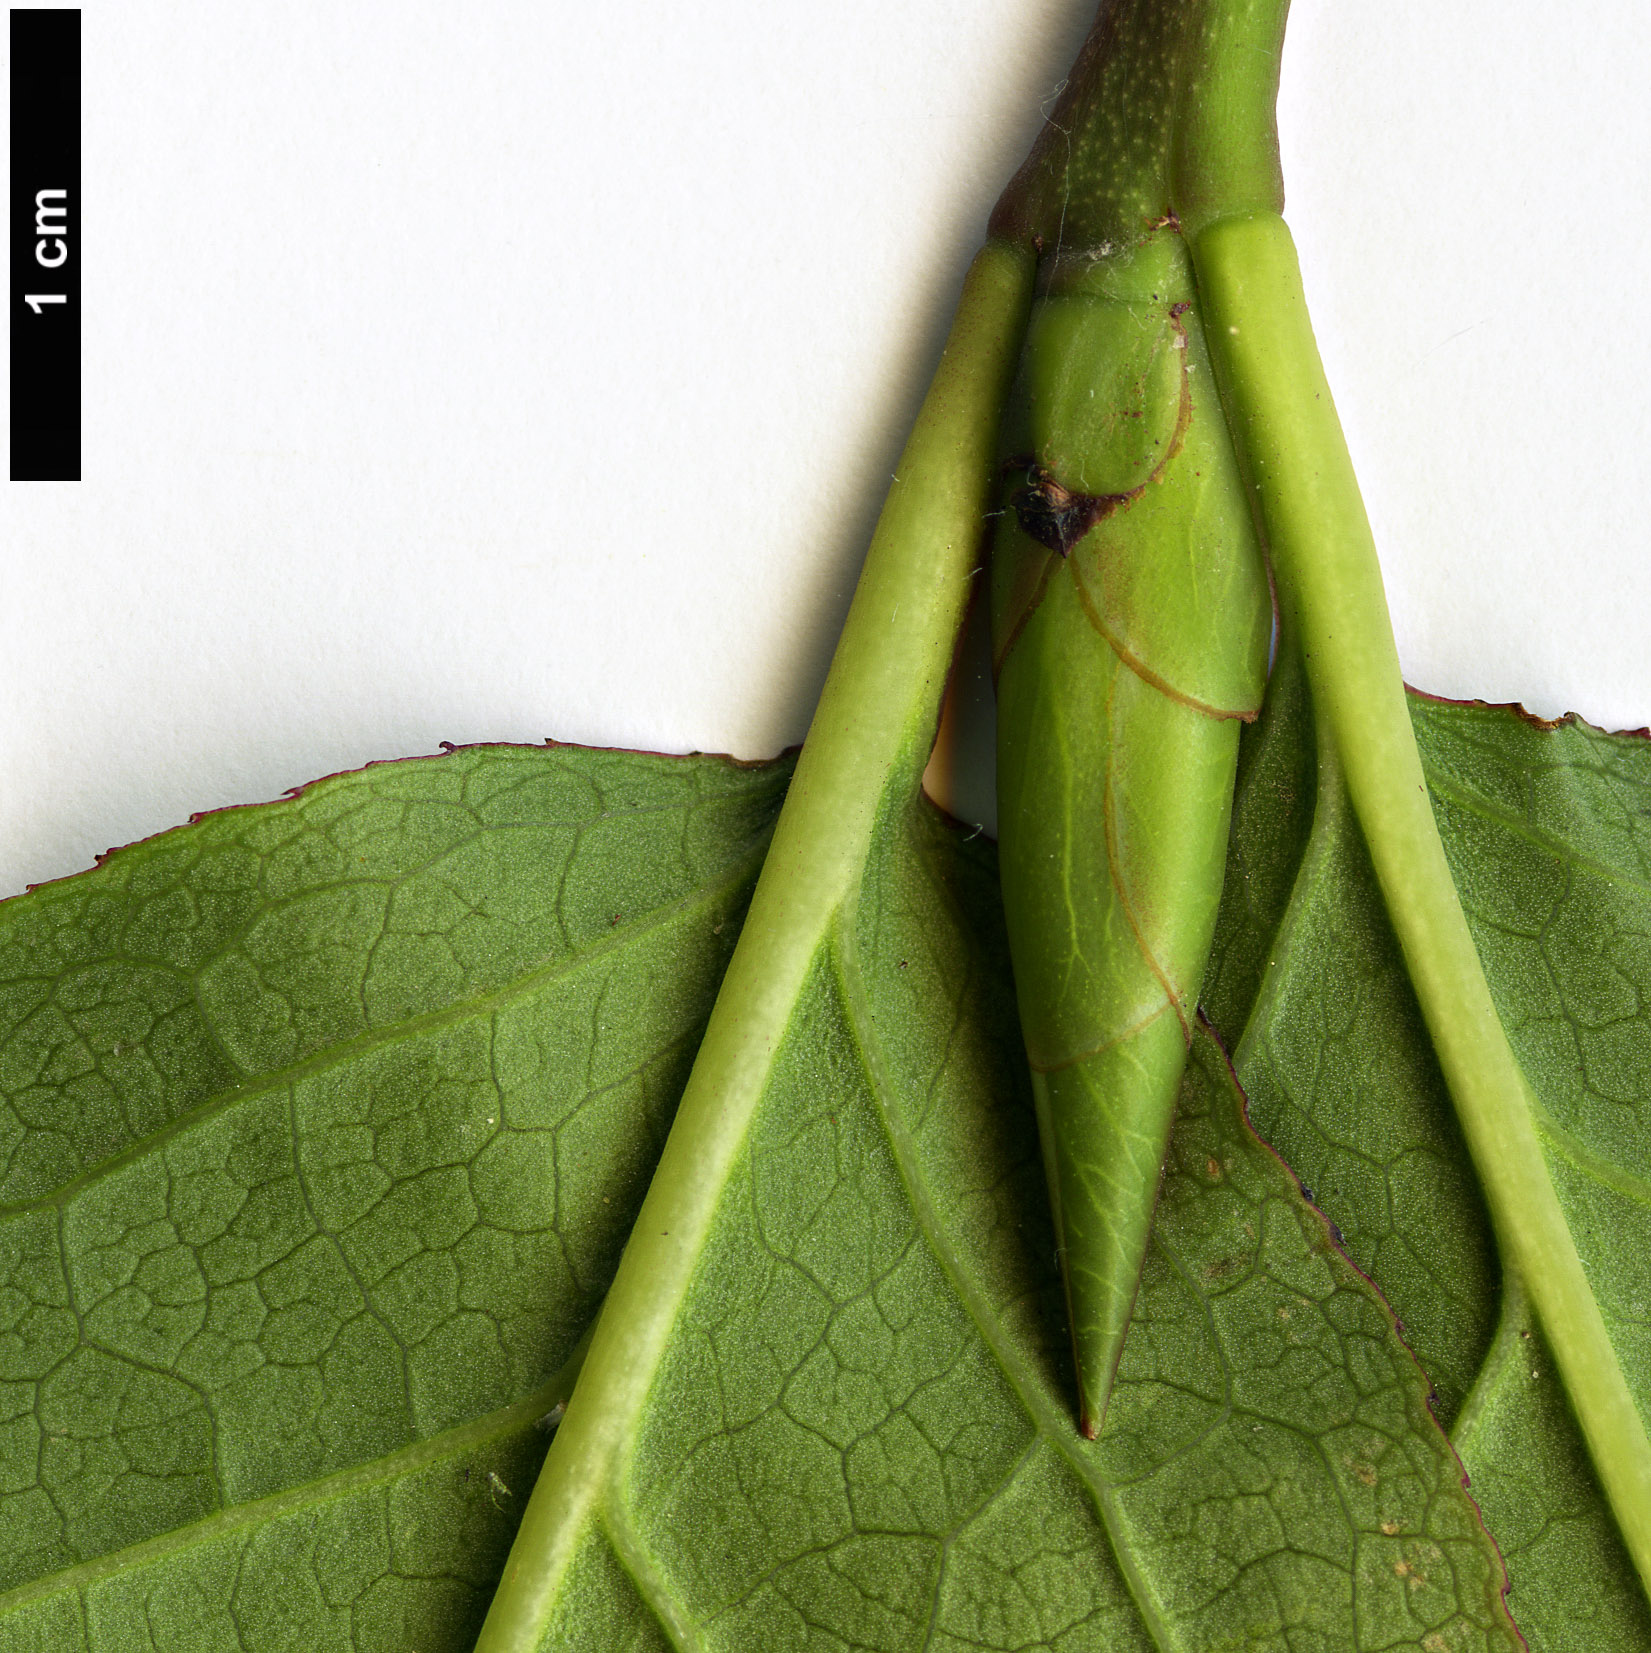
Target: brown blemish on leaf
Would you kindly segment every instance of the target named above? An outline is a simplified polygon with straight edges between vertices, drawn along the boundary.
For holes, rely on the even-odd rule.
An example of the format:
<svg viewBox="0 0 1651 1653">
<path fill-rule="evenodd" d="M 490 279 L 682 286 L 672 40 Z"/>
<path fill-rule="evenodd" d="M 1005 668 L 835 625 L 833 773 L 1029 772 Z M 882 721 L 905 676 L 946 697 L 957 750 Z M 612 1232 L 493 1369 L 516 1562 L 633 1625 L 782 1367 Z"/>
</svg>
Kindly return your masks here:
<svg viewBox="0 0 1651 1653">
<path fill-rule="evenodd" d="M 1431 1582 L 1424 1562 L 1431 1566 L 1442 1559 L 1442 1553 L 1435 1544 L 1423 1543 L 1413 1547 L 1409 1557 L 1393 1561 L 1393 1573 L 1404 1581 L 1411 1590 L 1419 1590 Z"/>
<path fill-rule="evenodd" d="M 1368 1487 L 1376 1484 L 1378 1476 L 1375 1466 L 1366 1460 L 1349 1456 L 1344 1458 L 1344 1465 L 1361 1484 Z"/>
<path fill-rule="evenodd" d="M 1393 1562 L 1393 1571 L 1396 1576 L 1404 1581 L 1411 1591 L 1422 1589 L 1428 1582 L 1427 1575 L 1416 1562 L 1400 1559 Z"/>
</svg>

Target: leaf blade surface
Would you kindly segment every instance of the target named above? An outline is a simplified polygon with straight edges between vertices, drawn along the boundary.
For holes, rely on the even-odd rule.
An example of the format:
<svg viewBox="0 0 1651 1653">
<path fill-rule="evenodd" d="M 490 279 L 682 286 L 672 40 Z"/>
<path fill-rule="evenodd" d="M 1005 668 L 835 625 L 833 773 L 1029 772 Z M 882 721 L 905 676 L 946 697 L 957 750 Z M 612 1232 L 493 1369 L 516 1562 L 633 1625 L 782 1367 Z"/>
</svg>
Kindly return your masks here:
<svg viewBox="0 0 1651 1653">
<path fill-rule="evenodd" d="M 1252 736 L 1240 795 L 1211 1014 L 1233 1040 L 1258 1129 L 1290 1162 L 1399 1315 L 1509 1566 L 1511 1610 L 1535 1649 L 1651 1648 L 1651 1617 L 1525 1294 L 1502 1259 L 1361 841 L 1333 767 L 1315 771 L 1311 723 L 1286 690 L 1275 729 Z M 1645 976 L 1644 826 L 1651 803 L 1651 766 L 1643 737 L 1607 735 L 1572 720 L 1546 726 L 1507 707 L 1467 706 L 1411 695 L 1410 708 L 1442 840 L 1497 1007 L 1536 1094 L 1548 1166 L 1643 1417 L 1651 1407 L 1633 1302 L 1645 1292 L 1644 1252 L 1638 1244 L 1646 1023 L 1634 996 Z M 1240 964 L 1261 947 L 1273 962 L 1267 977 Z M 1269 892 L 1245 912 L 1247 890 Z"/>
<path fill-rule="evenodd" d="M 1107 1430 L 1089 1447 L 1076 1432 L 1034 1121 L 1021 1065 L 991 860 L 923 808 L 889 811 L 854 905 L 818 953 L 747 1140 L 725 1184 L 694 1281 L 622 1460 L 593 1496 L 539 1647 L 595 1648 L 623 1622 L 649 1646 L 711 1648 L 1191 1648 L 1292 1646 L 1517 1646 L 1500 1604 L 1501 1571 L 1385 1308 L 1345 1260 L 1283 1166 L 1250 1132 L 1223 1057 L 1206 1034 L 1189 1071 L 1151 1255 Z"/>
<path fill-rule="evenodd" d="M 517 1418 L 470 1442 L 474 1420 L 541 1399 L 586 1332 L 641 1194 L 743 912 L 789 768 L 555 748 L 476 748 L 331 778 L 282 803 L 209 815 L 0 908 L 0 1076 L 11 1123 L 0 1249 L 5 1294 L 4 1585 L 19 1587 L 0 1635 L 20 1637 L 46 1607 L 38 1581 L 69 1570 L 56 1602 L 114 1600 L 116 1573 L 165 1581 L 167 1546 L 196 1556 L 234 1510 L 298 1497 L 258 1530 L 364 1503 L 353 1478 L 375 1462 L 407 1513 L 458 1540 L 483 1481 L 498 1500 L 486 1566 L 452 1578 L 445 1646 L 467 1646 L 544 1443 Z M 419 1455 L 442 1439 L 441 1461 L 486 1449 L 462 1498 Z M 356 1646 L 400 1646 L 382 1612 Z"/>
</svg>

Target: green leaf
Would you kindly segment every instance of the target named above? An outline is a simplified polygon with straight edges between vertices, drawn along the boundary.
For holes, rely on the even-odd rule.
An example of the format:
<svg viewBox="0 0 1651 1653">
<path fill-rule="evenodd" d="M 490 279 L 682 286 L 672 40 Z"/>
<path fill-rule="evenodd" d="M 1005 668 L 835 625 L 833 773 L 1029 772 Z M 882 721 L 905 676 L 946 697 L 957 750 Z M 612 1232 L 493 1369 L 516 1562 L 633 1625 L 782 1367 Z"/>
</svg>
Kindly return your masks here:
<svg viewBox="0 0 1651 1653">
<path fill-rule="evenodd" d="M 941 370 L 907 449 L 749 914 L 679 1112 L 484 1627 L 478 1653 L 579 1648 L 1343 1648 L 1514 1649 L 1498 1561 L 1388 1313 L 1277 1160 L 1251 1136 L 1219 1048 L 1199 1032 L 1137 1309 L 1101 1439 L 1080 1439 L 991 858 L 923 804 L 918 790 L 987 490 L 993 423 L 1029 298 L 1030 259 L 991 243 L 973 269 Z"/>
<path fill-rule="evenodd" d="M 0 906 L 0 1648 L 313 1647 L 441 1652 L 469 1647 L 547 1440 L 538 1424 L 562 1398 L 656 1157 L 761 861 L 790 767 L 561 748 L 479 747 L 334 777 L 278 803 L 215 813 Z"/>
<path fill-rule="evenodd" d="M 621 1471 L 595 1505 L 545 1645 L 1208 1648 L 1512 1645 L 1498 1628 L 1496 1560 L 1382 1306 L 1245 1123 L 1213 1042 L 1188 1069 L 1153 1245 L 1108 1430 L 1093 1448 L 1076 1435 L 1038 1150 L 1015 1027 L 991 852 L 909 796 L 880 820 L 861 883 L 816 958 Z M 590 1221 L 606 1187 L 627 1211 L 653 1152 L 639 1079 L 682 1065 L 785 771 L 626 754 L 475 749 L 311 787 L 293 802 L 230 811 L 1 908 L 15 1110 L 46 1106 L 45 1083 L 67 1095 L 58 1124 L 138 1119 L 58 1185 L 11 1185 L 6 1382 L 14 1395 L 54 1351 L 52 1310 L 93 1330 L 120 1291 L 141 1292 L 94 1352 L 126 1364 L 119 1416 L 99 1435 L 93 1388 L 73 1389 L 71 1510 L 98 1451 L 127 1454 L 95 1514 L 118 1533 L 12 1578 L 0 1648 L 465 1647 L 507 1542 L 544 1434 L 533 1426 L 567 1392 L 555 1365 L 576 1341 L 594 1292 L 573 1313 L 539 1282 L 503 1277 L 485 1312 L 567 1325 L 540 1368 L 491 1412 L 326 1461 L 325 1419 L 358 1375 L 323 1356 L 308 1436 L 288 1412 L 252 1441 L 266 1456 L 311 1451 L 284 1481 L 182 1514 L 166 1495 L 204 1492 L 189 1478 L 187 1407 L 158 1415 L 134 1385 L 182 1371 L 159 1340 L 205 1310 L 184 1351 L 249 1277 L 265 1322 L 245 1338 L 406 1311 L 395 1272 L 272 1304 L 284 1259 L 260 1266 L 261 1241 L 301 1254 L 279 1221 L 282 1183 L 302 1182 L 311 1144 L 267 1148 L 292 1117 L 375 1134 L 420 1223 L 453 1218 L 440 1174 L 479 1110 L 501 1117 L 492 1076 L 459 1098 L 465 1041 L 562 1044 L 561 1112 L 632 1114 L 555 1185 Z M 1443 1175 L 1447 1190 L 1385 1205 L 1443 1299 L 1410 1287 L 1334 1165 L 1290 1150 L 1352 1248 L 1390 1290 L 1451 1419 L 1484 1366 L 1463 1452 L 1509 1558 L 1533 1646 L 1645 1646 L 1644 1614 L 1539 1343 L 1516 1306 L 1498 1343 L 1483 1217 L 1399 969 L 1345 953 L 1384 939 L 1358 842 L 1313 789 L 1287 672 L 1249 741 L 1211 1007 L 1242 999 L 1247 945 L 1291 906 L 1285 941 L 1305 947 L 1299 914 L 1322 894 L 1330 942 L 1277 979 L 1299 997 L 1287 1019 L 1251 1023 L 1244 1066 L 1269 1129 L 1288 1145 L 1283 1032 L 1320 1026 L 1299 995 L 1334 1006 L 1372 994 L 1378 1041 L 1341 1041 L 1366 1112 L 1315 1127 L 1360 1163 L 1399 1103 L 1433 1130 L 1391 1156 Z M 1518 936 L 1608 936 L 1611 974 L 1578 972 L 1578 944 L 1544 967 L 1561 999 L 1589 987 L 1543 1095 L 1578 1093 L 1586 1029 L 1621 1026 L 1599 981 L 1634 979 L 1651 746 L 1490 709 L 1416 708 L 1458 878 L 1478 925 Z M 315 1032 L 235 1083 L 224 1050 L 271 1019 L 236 1020 L 202 984 L 251 959 L 279 993 L 310 1006 Z M 476 991 L 439 1000 L 442 977 L 405 968 L 397 1005 L 369 990 L 384 936 L 444 936 Z M 87 1262 L 25 1243 L 41 1208 L 69 1234 L 114 1213 Z M 704 959 L 686 1040 L 653 1022 Z M 34 1376 L 49 1436 L 55 1383 L 85 1347 Z M 371 1223 L 337 1227 L 346 1263 L 375 1249 Z M 163 1289 L 184 1251 L 197 1258 L 198 1293 Z M 1638 1097 L 1631 1047 L 1610 1069 Z M 377 942 L 353 921 L 375 891 Z"/>
<path fill-rule="evenodd" d="M 1034 285 L 1030 226 L 982 253 L 873 546 L 815 725 L 777 825 L 783 770 L 622 754 L 486 750 L 325 782 L 290 803 L 210 818 L 0 913 L 1 1081 L 13 1112 L 0 1164 L 0 1649 L 462 1648 L 499 1576 L 479 1647 L 1175 1650 L 1511 1650 L 1501 1562 L 1439 1422 L 1447 1419 L 1513 1567 L 1515 1604 L 1538 1647 L 1647 1647 L 1647 1621 L 1624 1542 L 1647 1553 L 1644 1232 L 1644 749 L 1479 708 L 1416 708 L 1427 767 L 1416 757 L 1370 544 L 1277 210 L 1269 111 L 1283 0 L 1184 7 L 1120 0 L 1096 36 L 1121 50 L 1118 109 L 1161 102 L 1170 69 L 1210 70 L 1186 116 L 1146 129 L 1177 182 L 1157 229 L 1186 235 L 1216 327 L 1216 367 L 1279 579 L 1281 664 L 1245 750 L 1206 1013 L 1232 1044 L 1261 1118 L 1403 1316 L 1414 1352 L 1285 1164 L 1250 1131 L 1238 1082 L 1209 1023 L 1196 1023 L 1141 1284 L 1101 1438 L 1080 1440 L 990 850 L 935 814 L 917 790 L 987 499 L 994 428 Z M 1026 189 L 1085 214 L 1163 207 L 1108 174 L 1076 194 L 1034 156 Z M 548 1430 L 557 1431 L 507 1562 L 504 1546 Z M 679 1091 L 683 1101 L 645 1198 L 636 1203 Z M 1040 155 L 1089 151 L 1057 124 Z M 705 1018 L 749 893 L 742 940 Z"/>
<path fill-rule="evenodd" d="M 1186 1079 L 1147 1272 L 1105 1431 L 1092 1447 L 1079 1437 L 1036 1134 L 1009 986 L 992 854 L 924 806 L 906 806 L 882 824 L 855 900 L 815 955 L 762 1100 L 720 1194 L 689 1291 L 631 1435 L 581 1515 L 563 1582 L 531 1646 L 749 1648 L 1383 1648 L 1395 1645 L 1510 1648 L 1496 1562 L 1426 1401 L 1427 1387 L 1368 1284 L 1342 1257 L 1287 1171 L 1245 1126 L 1241 1099 L 1214 1040 L 1201 1035 Z M 603 1401 L 581 1388 L 569 1415 Z"/>
<path fill-rule="evenodd" d="M 1513 1613 L 1533 1646 L 1556 1652 L 1651 1647 L 1651 1617 L 1518 1278 L 1505 1268 L 1359 834 L 1334 774 L 1313 783 L 1312 739 L 1284 696 L 1270 725 L 1252 735 L 1241 782 L 1223 928 L 1206 1003 L 1237 1049 L 1257 1125 L 1292 1164 L 1399 1314 L 1508 1562 Z M 1411 698 L 1411 713 L 1447 855 L 1504 1025 L 1537 1094 L 1546 1162 L 1638 1407 L 1651 1414 L 1645 1258 L 1651 1254 L 1651 1016 L 1651 909 L 1646 876 L 1651 840 L 1651 745 L 1640 735 L 1606 735 L 1575 720 L 1548 726 L 1509 709 Z M 1257 944 L 1267 937 L 1274 965 L 1258 1000 Z"/>
</svg>

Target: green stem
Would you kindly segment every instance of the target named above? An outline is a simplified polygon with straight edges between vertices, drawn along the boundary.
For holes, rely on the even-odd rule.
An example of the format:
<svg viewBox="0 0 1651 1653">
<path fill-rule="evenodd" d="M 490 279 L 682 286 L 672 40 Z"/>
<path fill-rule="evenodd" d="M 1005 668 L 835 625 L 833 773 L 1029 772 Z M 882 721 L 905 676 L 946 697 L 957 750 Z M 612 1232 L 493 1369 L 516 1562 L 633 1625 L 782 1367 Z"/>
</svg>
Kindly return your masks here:
<svg viewBox="0 0 1651 1653">
<path fill-rule="evenodd" d="M 664 1151 L 608 1296 L 576 1390 L 544 1466 L 477 1645 L 477 1653 L 525 1653 L 540 1646 L 570 1562 L 595 1508 L 618 1474 L 731 1172 L 809 973 L 840 911 L 857 891 L 877 817 L 892 788 L 915 790 L 929 752 L 956 637 L 980 553 L 999 411 L 1017 355 L 1031 295 L 1034 260 L 1021 248 L 989 243 L 971 266 L 946 350 L 898 467 L 746 921 Z"/>
<path fill-rule="evenodd" d="M 1486 1197 L 1499 1244 L 1525 1285 L 1548 1337 L 1599 1477 L 1643 1584 L 1651 1595 L 1651 1445 L 1559 1204 L 1537 1134 L 1531 1095 L 1495 1009 L 1440 841 L 1412 731 L 1374 543 L 1310 326 L 1293 242 L 1281 217 L 1261 212 L 1211 221 L 1192 241 L 1209 338 L 1234 434 L 1260 505 L 1280 595 L 1301 647 L 1316 713 L 1333 741 L 1403 955 Z"/>
</svg>

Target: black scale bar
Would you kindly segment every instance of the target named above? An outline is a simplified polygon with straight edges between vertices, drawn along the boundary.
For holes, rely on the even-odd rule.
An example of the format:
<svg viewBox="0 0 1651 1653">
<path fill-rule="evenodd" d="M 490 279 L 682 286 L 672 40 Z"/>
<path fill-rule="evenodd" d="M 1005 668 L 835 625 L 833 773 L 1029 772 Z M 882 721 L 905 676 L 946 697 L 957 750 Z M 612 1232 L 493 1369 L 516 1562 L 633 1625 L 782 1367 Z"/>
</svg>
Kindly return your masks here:
<svg viewBox="0 0 1651 1653">
<path fill-rule="evenodd" d="M 10 403 L 11 407 L 10 475 L 12 480 L 81 480 L 80 75 L 80 10 L 19 9 L 10 11 L 11 179 Z"/>
</svg>

